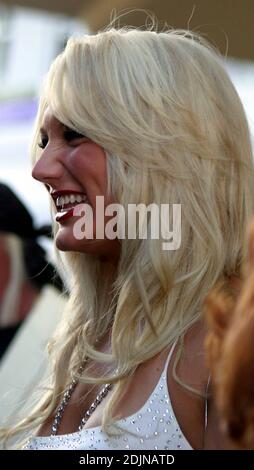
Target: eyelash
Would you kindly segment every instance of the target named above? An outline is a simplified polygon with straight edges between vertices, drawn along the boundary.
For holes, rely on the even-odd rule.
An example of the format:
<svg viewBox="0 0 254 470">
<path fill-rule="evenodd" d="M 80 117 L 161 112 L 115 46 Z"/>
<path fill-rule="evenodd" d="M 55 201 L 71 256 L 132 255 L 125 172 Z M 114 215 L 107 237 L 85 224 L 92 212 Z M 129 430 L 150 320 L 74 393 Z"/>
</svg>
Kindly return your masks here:
<svg viewBox="0 0 254 470">
<path fill-rule="evenodd" d="M 39 148 L 44 149 L 46 146 L 48 142 L 48 139 L 46 138 L 42 138 L 41 142 L 38 143 L 38 147 L 41 147 Z"/>
<path fill-rule="evenodd" d="M 87 137 L 82 134 L 81 134 L 76 131 L 70 129 L 63 132 L 64 139 L 68 142 L 72 142 L 70 141 L 77 139 L 85 138 Z M 42 149 L 44 149 L 46 146 L 48 142 L 48 138 L 47 137 L 43 137 L 41 141 L 41 142 L 38 143 L 38 146 Z"/>
</svg>

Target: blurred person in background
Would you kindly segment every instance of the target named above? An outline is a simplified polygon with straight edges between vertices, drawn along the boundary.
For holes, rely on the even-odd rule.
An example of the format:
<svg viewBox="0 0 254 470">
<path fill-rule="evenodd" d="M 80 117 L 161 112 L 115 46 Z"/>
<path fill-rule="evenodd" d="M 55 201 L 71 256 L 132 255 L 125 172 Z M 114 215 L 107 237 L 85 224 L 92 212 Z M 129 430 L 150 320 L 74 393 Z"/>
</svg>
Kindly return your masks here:
<svg viewBox="0 0 254 470">
<path fill-rule="evenodd" d="M 205 343 L 207 354 L 207 360 L 211 372 L 213 387 L 213 392 L 220 415 L 221 425 L 225 432 L 239 449 L 254 449 L 254 349 L 253 345 L 254 333 L 254 219 L 248 229 L 248 256 L 242 270 L 241 281 L 239 278 L 233 289 L 225 291 L 219 283 L 213 288 L 206 299 L 204 309 L 209 327 L 209 331 Z"/>
<path fill-rule="evenodd" d="M 37 240 L 39 236 L 51 236 L 51 226 L 44 226 L 38 229 L 34 228 L 32 218 L 25 206 L 7 185 L 0 183 L 0 358 L 2 357 L 18 329 L 33 307 L 40 294 L 42 287 L 47 284 L 52 284 L 61 290 L 62 284 L 60 279 L 51 263 L 47 262 L 46 252 L 39 244 Z"/>
<path fill-rule="evenodd" d="M 225 288 L 238 277 L 245 255 L 245 235 L 247 223 L 254 212 L 253 160 L 249 130 L 242 104 L 218 54 L 203 38 L 189 31 L 122 28 L 115 29 L 111 26 L 105 31 L 70 39 L 64 52 L 53 62 L 46 80 L 39 107 L 32 149 L 33 176 L 44 184 L 51 197 L 54 220 L 55 244 L 70 293 L 69 301 L 50 349 L 54 372 L 51 384 L 34 410 L 5 436 L 25 431 L 30 438 L 25 449 L 195 449 L 230 448 L 231 444 L 221 432 L 215 403 L 209 392 L 210 372 L 205 365 L 204 341 L 207 331 L 203 318 L 203 302 L 209 291 L 220 278 Z M 162 250 L 163 237 L 110 239 L 104 231 L 102 238 L 78 238 L 74 232 L 76 206 L 85 201 L 93 211 L 93 234 L 99 225 L 111 218 L 104 214 L 98 218 L 96 196 L 104 196 L 105 208 L 112 202 L 120 204 L 127 212 L 128 204 L 182 204 L 181 245 L 177 250 Z M 148 232 L 151 233 L 151 219 L 148 219 Z"/>
</svg>

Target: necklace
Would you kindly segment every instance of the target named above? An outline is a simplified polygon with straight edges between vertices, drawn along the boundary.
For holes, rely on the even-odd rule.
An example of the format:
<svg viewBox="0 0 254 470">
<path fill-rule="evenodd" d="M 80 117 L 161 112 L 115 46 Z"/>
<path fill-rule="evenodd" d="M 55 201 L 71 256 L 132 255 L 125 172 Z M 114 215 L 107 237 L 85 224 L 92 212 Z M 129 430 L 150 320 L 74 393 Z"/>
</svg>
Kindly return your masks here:
<svg viewBox="0 0 254 470">
<path fill-rule="evenodd" d="M 55 436 L 57 434 L 59 427 L 61 421 L 66 407 L 75 388 L 78 382 L 78 379 L 73 379 L 71 383 L 65 392 L 62 400 L 56 411 L 51 429 L 51 436 Z M 106 396 L 111 388 L 112 388 L 112 384 L 106 384 L 99 393 L 96 397 L 94 401 L 84 415 L 81 421 L 79 426 L 78 431 L 81 431 L 84 425 L 85 425 L 89 418 L 101 402 Z M 80 374 L 84 369 L 84 365 L 80 367 L 79 372 Z"/>
</svg>

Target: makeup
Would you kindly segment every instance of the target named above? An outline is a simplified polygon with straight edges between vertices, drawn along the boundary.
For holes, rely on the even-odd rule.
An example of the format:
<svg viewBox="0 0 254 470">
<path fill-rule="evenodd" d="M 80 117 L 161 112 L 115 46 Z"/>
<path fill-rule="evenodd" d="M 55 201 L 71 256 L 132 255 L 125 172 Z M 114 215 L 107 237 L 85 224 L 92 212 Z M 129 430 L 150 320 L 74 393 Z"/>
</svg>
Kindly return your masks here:
<svg viewBox="0 0 254 470">
<path fill-rule="evenodd" d="M 57 213 L 55 217 L 55 220 L 60 223 L 67 220 L 68 219 L 73 216 L 73 214 L 74 208 L 72 207 L 70 208 L 65 210 Z"/>
</svg>

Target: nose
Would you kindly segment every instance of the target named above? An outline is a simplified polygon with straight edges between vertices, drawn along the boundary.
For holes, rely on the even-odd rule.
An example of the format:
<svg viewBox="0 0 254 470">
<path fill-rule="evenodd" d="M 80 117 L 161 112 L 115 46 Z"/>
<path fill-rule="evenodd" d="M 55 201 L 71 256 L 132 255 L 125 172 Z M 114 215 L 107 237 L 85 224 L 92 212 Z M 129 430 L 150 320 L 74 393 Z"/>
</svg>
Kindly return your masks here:
<svg viewBox="0 0 254 470">
<path fill-rule="evenodd" d="M 51 156 L 48 152 L 44 151 L 41 156 L 41 158 L 37 161 L 32 170 L 32 177 L 37 180 L 47 185 L 54 185 L 54 182 L 58 182 L 61 177 L 63 169 L 61 163 L 55 158 Z"/>
</svg>

